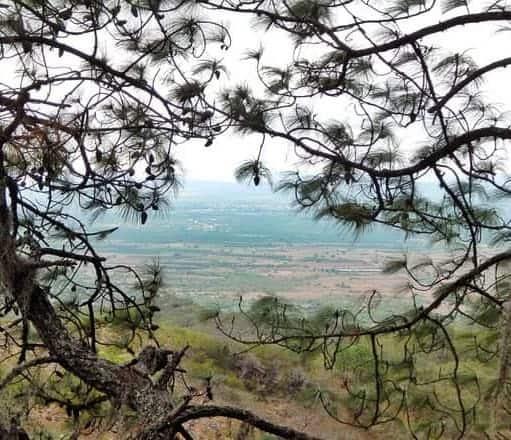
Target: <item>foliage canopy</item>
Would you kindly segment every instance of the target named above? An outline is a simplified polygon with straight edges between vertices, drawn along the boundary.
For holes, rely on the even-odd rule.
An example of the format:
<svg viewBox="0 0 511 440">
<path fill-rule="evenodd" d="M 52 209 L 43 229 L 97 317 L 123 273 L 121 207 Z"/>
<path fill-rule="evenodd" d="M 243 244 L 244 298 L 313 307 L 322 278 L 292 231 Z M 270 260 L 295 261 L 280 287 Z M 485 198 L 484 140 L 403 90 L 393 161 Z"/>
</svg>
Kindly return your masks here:
<svg viewBox="0 0 511 440">
<path fill-rule="evenodd" d="M 114 229 L 95 231 L 72 212 L 77 205 L 95 217 L 108 210 L 117 210 L 123 218 L 146 224 L 154 213 L 168 206 L 168 193 L 179 188 L 179 167 L 174 150 L 189 139 L 200 139 L 212 149 L 218 137 L 234 131 L 262 139 L 255 158 L 241 164 L 236 173 L 238 179 L 256 184 L 272 175 L 263 161 L 264 151 L 280 139 L 291 145 L 302 162 L 278 186 L 291 192 L 298 206 L 360 232 L 376 223 L 449 246 L 449 258 L 393 261 L 386 271 L 405 271 L 410 279 L 407 290 L 415 305 L 406 313 L 377 319 L 373 312 L 377 289 L 368 301 L 364 316 L 348 311 L 327 311 L 310 322 L 286 305 L 268 298 L 250 311 L 240 307 L 243 324 L 253 325 L 254 337 L 247 341 L 234 325 L 227 325 L 222 314 L 216 317 L 217 326 L 231 338 L 250 344 L 277 344 L 299 351 L 322 350 L 326 365 L 332 367 L 345 351 L 363 339 L 371 349 L 372 386 L 347 390 L 356 408 L 349 418 L 341 418 L 327 400 L 321 400 L 329 414 L 338 421 L 367 428 L 399 419 L 405 420 L 414 438 L 462 437 L 471 433 L 484 399 L 490 400 L 495 422 L 509 412 L 511 308 L 508 274 L 509 211 L 496 209 L 511 195 L 505 151 L 511 136 L 506 108 L 486 100 L 484 80 L 511 63 L 505 53 L 481 66 L 468 47 L 453 52 L 442 45 L 464 25 L 467 33 L 479 27 L 495 32 L 510 30 L 511 10 L 506 1 L 483 2 L 463 0 L 291 0 L 117 0 L 102 2 L 94 0 L 7 0 L 0 5 L 0 60 L 7 78 L 0 84 L 0 272 L 4 292 L 5 350 L 20 360 L 2 384 L 40 365 L 53 364 L 58 378 L 63 368 L 86 384 L 86 393 L 60 403 L 72 408 L 91 409 L 106 400 L 134 408 L 141 420 L 138 438 L 191 438 L 185 423 L 198 418 L 221 416 L 235 418 L 285 438 L 311 438 L 308 434 L 271 423 L 243 409 L 191 401 L 208 390 L 176 396 L 174 385 L 186 349 L 172 351 L 149 345 L 129 365 L 119 365 L 98 356 L 98 346 L 109 344 L 97 329 L 102 320 L 123 319 L 129 334 L 122 347 L 128 350 L 141 329 L 154 339 L 155 296 L 162 281 L 160 267 L 152 267 L 146 278 L 123 266 L 112 264 L 95 251 L 93 239 L 107 237 Z M 266 61 L 269 48 L 248 48 L 243 61 L 255 64 L 255 76 L 248 85 L 223 81 L 229 69 L 221 61 L 231 46 L 231 35 L 219 18 L 251 22 L 289 44 L 289 62 L 274 65 Z M 482 396 L 479 376 L 464 369 L 451 326 L 462 319 L 474 327 L 474 343 L 461 348 L 487 360 L 499 358 L 492 394 Z M 449 359 L 449 368 L 434 378 L 419 378 L 423 356 L 440 354 Z M 142 293 L 133 297 L 115 283 L 115 271 L 132 275 Z M 386 358 L 384 344 L 393 333 L 404 341 L 401 360 Z M 415 423 L 412 417 L 417 405 L 430 411 L 429 423 Z M 437 387 L 451 387 L 455 398 L 444 402 Z M 424 182 L 435 181 L 439 194 L 428 198 Z M 417 386 L 429 390 L 422 399 L 412 392 Z M 32 326 L 38 334 L 37 343 L 29 337 Z M 91 267 L 93 277 L 79 276 Z M 498 435 L 498 422 L 493 423 L 492 434 Z"/>
</svg>

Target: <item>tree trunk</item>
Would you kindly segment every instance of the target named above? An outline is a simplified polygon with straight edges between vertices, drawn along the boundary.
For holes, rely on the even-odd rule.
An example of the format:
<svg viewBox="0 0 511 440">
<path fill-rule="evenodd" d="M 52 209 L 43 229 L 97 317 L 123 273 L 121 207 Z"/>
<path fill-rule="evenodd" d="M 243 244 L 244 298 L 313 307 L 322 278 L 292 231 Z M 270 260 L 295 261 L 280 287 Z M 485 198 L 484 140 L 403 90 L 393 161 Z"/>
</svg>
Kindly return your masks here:
<svg viewBox="0 0 511 440">
<path fill-rule="evenodd" d="M 154 383 L 148 374 L 141 373 L 134 365 L 124 366 L 115 364 L 99 357 L 93 350 L 71 336 L 55 312 L 46 292 L 35 281 L 36 264 L 23 261 L 16 256 L 14 240 L 0 230 L 0 243 L 5 245 L 0 250 L 0 277 L 5 287 L 16 301 L 24 319 L 31 321 L 52 358 L 64 368 L 97 390 L 106 394 L 118 406 L 127 405 L 139 414 L 139 429 L 135 434 L 135 438 L 147 440 L 173 439 L 178 433 L 187 440 L 194 438 L 182 427 L 187 421 L 206 417 L 227 417 L 236 419 L 268 432 L 287 438 L 308 440 L 314 438 L 304 433 L 263 420 L 250 412 L 230 407 L 192 406 L 189 399 L 175 409 L 166 385 L 186 350 L 174 354 L 158 381 Z"/>
</svg>

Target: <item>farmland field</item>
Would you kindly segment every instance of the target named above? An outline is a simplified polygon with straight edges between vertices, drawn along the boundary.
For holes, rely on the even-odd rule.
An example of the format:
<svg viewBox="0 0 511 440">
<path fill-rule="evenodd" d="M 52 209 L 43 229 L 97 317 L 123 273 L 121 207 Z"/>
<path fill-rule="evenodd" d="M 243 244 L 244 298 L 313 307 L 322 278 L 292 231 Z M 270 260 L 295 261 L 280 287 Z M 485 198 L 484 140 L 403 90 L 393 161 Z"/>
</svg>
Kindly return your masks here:
<svg viewBox="0 0 511 440">
<path fill-rule="evenodd" d="M 388 260 L 402 257 L 405 253 L 417 255 L 433 253 L 440 255 L 446 253 L 446 249 L 435 249 L 425 239 L 405 239 L 400 232 L 381 229 L 371 229 L 359 235 L 331 223 L 315 221 L 310 213 L 300 213 L 291 206 L 289 197 L 273 193 L 267 189 L 256 189 L 234 184 L 208 183 L 195 183 L 187 187 L 166 213 L 154 212 L 145 226 L 125 222 L 113 215 L 102 217 L 93 225 L 99 229 L 120 226 L 108 239 L 96 243 L 98 249 L 112 261 L 141 268 L 156 258 L 165 270 L 166 282 L 160 297 L 160 305 L 166 307 L 169 298 L 180 297 L 204 306 L 235 307 L 241 295 L 247 301 L 265 295 L 275 295 L 311 308 L 328 305 L 352 308 L 363 302 L 376 286 L 386 298 L 384 309 L 393 310 L 409 307 L 409 299 L 403 292 L 406 280 L 402 275 L 385 275 L 380 270 Z"/>
</svg>

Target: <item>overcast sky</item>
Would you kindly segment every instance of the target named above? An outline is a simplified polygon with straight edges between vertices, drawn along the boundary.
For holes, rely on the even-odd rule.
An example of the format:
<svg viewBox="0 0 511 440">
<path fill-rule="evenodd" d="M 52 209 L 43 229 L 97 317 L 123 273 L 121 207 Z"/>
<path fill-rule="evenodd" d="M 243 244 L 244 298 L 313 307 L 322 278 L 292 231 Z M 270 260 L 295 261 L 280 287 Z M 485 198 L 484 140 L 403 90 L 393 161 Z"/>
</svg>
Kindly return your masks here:
<svg viewBox="0 0 511 440">
<path fill-rule="evenodd" d="M 234 181 L 233 171 L 243 161 L 256 155 L 261 138 L 256 136 L 221 135 L 210 148 L 204 148 L 203 142 L 193 141 L 187 142 L 179 147 L 177 154 L 183 165 L 186 180 Z M 228 85 L 246 82 L 252 85 L 257 79 L 254 74 L 255 63 L 241 60 L 246 49 L 256 49 L 261 41 L 265 49 L 264 60 L 267 64 L 281 64 L 290 59 L 292 48 L 290 43 L 281 32 L 264 33 L 251 27 L 251 22 L 246 16 L 236 15 L 235 19 L 225 20 L 228 16 L 215 16 L 228 23 L 234 43 L 228 53 L 223 52 L 223 59 L 229 70 Z M 481 23 L 452 29 L 446 33 L 424 40 L 454 52 L 470 51 L 469 53 L 481 66 L 506 56 L 511 36 L 511 31 L 495 33 L 496 26 L 488 26 Z M 508 110 L 511 101 L 510 70 L 501 69 L 485 75 L 483 89 L 489 101 L 502 104 L 503 109 Z M 270 139 L 265 150 L 263 159 L 275 175 L 282 171 L 292 169 L 297 160 L 291 145 L 282 141 Z M 339 106 L 326 101 L 320 104 L 322 111 L 331 112 L 332 116 L 338 117 L 340 111 Z M 427 25 L 464 12 L 458 9 L 447 15 L 439 15 L 422 24 Z"/>
<path fill-rule="evenodd" d="M 265 62 L 273 64 L 284 64 L 291 59 L 291 52 L 292 48 L 288 39 L 279 32 L 266 32 L 253 26 L 253 22 L 248 16 L 236 15 L 236 19 L 227 20 L 228 15 L 216 13 L 212 15 L 226 24 L 231 32 L 232 40 L 232 45 L 228 52 L 221 52 L 223 61 L 228 69 L 228 76 L 225 81 L 227 86 L 244 83 L 248 84 L 252 87 L 258 85 L 258 79 L 255 73 L 255 62 L 242 59 L 247 49 L 256 49 L 262 44 L 265 49 Z M 176 150 L 178 158 L 184 166 L 186 180 L 205 180 L 229 182 L 234 181 L 234 170 L 242 162 L 257 155 L 258 150 L 261 140 L 261 136 L 242 136 L 234 134 L 229 134 L 218 137 L 210 148 L 204 148 L 204 141 L 191 141 L 184 144 Z M 267 163 L 274 174 L 291 169 L 297 159 L 290 144 L 279 140 L 271 139 L 263 155 L 263 161 Z"/>
<path fill-rule="evenodd" d="M 255 62 L 242 60 L 244 53 L 249 49 L 257 49 L 261 44 L 265 48 L 263 63 L 283 67 L 292 58 L 293 45 L 283 32 L 272 31 L 267 33 L 263 29 L 254 27 L 250 16 L 239 14 L 211 13 L 210 18 L 226 23 L 231 31 L 232 46 L 228 52 L 220 51 L 216 54 L 221 57 L 230 75 L 222 80 L 227 87 L 244 82 L 256 87 L 260 83 L 255 74 Z M 261 139 L 261 135 L 242 136 L 231 134 L 223 134 L 216 139 L 211 147 L 205 149 L 204 141 L 190 140 L 180 145 L 175 151 L 184 169 L 186 180 L 234 181 L 233 173 L 236 167 L 244 161 L 256 156 Z M 495 29 L 501 25 L 474 24 L 455 28 L 424 41 L 454 52 L 463 52 L 469 49 L 469 53 L 481 66 L 506 56 L 511 36 L 511 31 L 495 33 Z M 281 140 L 267 139 L 262 159 L 277 177 L 280 172 L 293 169 L 298 160 L 293 151 L 293 146 Z M 509 110 L 511 99 L 511 89 L 510 85 L 511 71 L 507 69 L 499 69 L 484 76 L 485 81 L 483 88 L 490 102 L 502 103 L 502 110 Z M 315 101 L 314 106 L 325 119 L 331 118 L 343 120 L 344 114 L 348 112 L 339 99 L 319 99 Z M 465 12 L 459 8 L 446 15 L 428 15 L 428 21 L 416 22 L 402 30 L 409 32 L 421 27 Z M 408 131 L 409 138 L 402 139 L 404 148 L 413 148 L 413 135 Z M 105 41 L 104 51 L 111 55 L 111 49 Z M 362 40 L 360 46 L 367 46 Z"/>
</svg>

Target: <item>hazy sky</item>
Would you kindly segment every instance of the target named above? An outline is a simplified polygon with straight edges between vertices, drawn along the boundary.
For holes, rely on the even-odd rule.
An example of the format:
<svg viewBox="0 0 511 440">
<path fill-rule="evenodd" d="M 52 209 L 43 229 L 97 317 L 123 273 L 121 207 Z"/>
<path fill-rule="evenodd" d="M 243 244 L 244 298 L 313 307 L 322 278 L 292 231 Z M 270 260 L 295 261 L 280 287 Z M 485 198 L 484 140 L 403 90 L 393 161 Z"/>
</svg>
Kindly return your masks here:
<svg viewBox="0 0 511 440">
<path fill-rule="evenodd" d="M 247 83 L 257 88 L 259 81 L 255 73 L 255 63 L 251 61 L 241 61 L 247 49 L 256 49 L 262 44 L 265 50 L 263 60 L 265 64 L 283 67 L 292 57 L 292 44 L 283 32 L 272 31 L 267 33 L 260 28 L 255 28 L 251 19 L 246 15 L 238 14 L 212 13 L 210 17 L 215 21 L 221 21 L 227 24 L 231 32 L 232 46 L 228 52 L 218 50 L 217 55 L 221 58 L 228 69 L 229 75 L 222 79 L 227 87 L 242 83 Z M 261 139 L 261 135 L 242 136 L 231 134 L 223 134 L 216 139 L 211 147 L 205 149 L 204 141 L 190 140 L 180 145 L 175 151 L 184 169 L 186 180 L 234 181 L 234 169 L 244 161 L 256 156 Z M 481 66 L 505 57 L 511 35 L 511 31 L 494 33 L 499 25 L 474 24 L 452 29 L 447 32 L 424 41 L 454 52 L 463 52 L 469 49 L 469 53 Z M 267 139 L 262 159 L 270 168 L 276 177 L 280 172 L 293 169 L 297 161 L 292 145 L 281 140 Z M 511 100 L 510 69 L 500 69 L 485 75 L 483 89 L 490 102 L 503 103 L 502 108 L 508 111 Z M 349 110 L 344 107 L 340 99 L 325 99 L 317 98 L 314 103 L 314 107 L 326 119 L 343 119 Z M 403 29 L 409 32 L 419 27 L 443 20 L 452 16 L 465 13 L 459 8 L 446 15 L 429 16 L 428 20 Z M 406 131 L 407 138 L 401 139 L 404 148 L 413 148 L 413 133 Z M 75 41 L 78 46 L 91 43 Z M 104 52 L 111 52 L 105 42 Z M 68 57 L 73 60 L 72 56 L 65 55 L 64 60 Z M 361 40 L 360 46 L 367 45 Z"/>
<path fill-rule="evenodd" d="M 265 49 L 265 62 L 276 64 L 281 64 L 291 59 L 292 49 L 288 40 L 279 32 L 265 32 L 255 27 L 252 20 L 247 16 L 237 15 L 228 20 L 229 15 L 214 13 L 214 17 L 226 23 L 231 33 L 232 39 L 232 45 L 228 52 L 221 52 L 221 58 L 228 69 L 228 75 L 225 81 L 227 86 L 244 83 L 249 84 L 252 88 L 260 84 L 255 72 L 255 61 L 241 60 L 248 49 L 257 49 L 261 44 Z M 234 181 L 234 170 L 242 162 L 257 155 L 258 150 L 261 140 L 261 136 L 242 136 L 234 134 L 229 134 L 218 137 L 210 148 L 205 148 L 203 141 L 188 141 L 177 149 L 177 155 L 185 169 L 185 178 L 191 180 Z M 271 139 L 267 144 L 269 148 L 264 149 L 263 159 L 271 168 L 274 174 L 291 169 L 297 159 L 290 144 L 279 140 Z"/>
<path fill-rule="evenodd" d="M 233 171 L 241 162 L 256 155 L 261 136 L 253 136 L 221 135 L 210 148 L 203 147 L 203 142 L 191 141 L 181 145 L 176 152 L 184 167 L 186 180 L 234 181 Z M 268 34 L 253 28 L 249 19 L 236 15 L 231 21 L 226 20 L 232 33 L 233 45 L 228 53 L 223 52 L 223 59 L 229 70 L 228 85 L 246 82 L 252 85 L 257 79 L 254 74 L 255 63 L 248 61 L 241 61 L 244 51 L 257 48 L 261 40 L 265 50 L 264 61 L 268 64 L 281 64 L 290 58 L 292 48 L 289 41 L 280 33 L 273 32 Z M 503 57 L 509 45 L 510 31 L 495 33 L 496 26 L 489 27 L 483 24 L 475 24 L 453 29 L 446 33 L 424 40 L 457 53 L 469 50 L 469 54 L 482 66 Z M 483 90 L 490 101 L 503 104 L 502 108 L 508 111 L 511 98 L 511 91 L 508 69 L 501 69 L 487 74 L 484 78 Z M 292 146 L 285 142 L 269 139 L 263 158 L 274 174 L 291 169 L 296 161 Z M 343 110 L 331 102 L 323 106 L 320 101 L 318 105 L 335 117 Z M 464 12 L 458 9 L 444 16 L 438 15 L 435 21 L 439 21 Z M 430 22 L 424 22 L 425 26 L 434 22 L 430 15 Z"/>
</svg>

